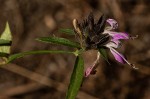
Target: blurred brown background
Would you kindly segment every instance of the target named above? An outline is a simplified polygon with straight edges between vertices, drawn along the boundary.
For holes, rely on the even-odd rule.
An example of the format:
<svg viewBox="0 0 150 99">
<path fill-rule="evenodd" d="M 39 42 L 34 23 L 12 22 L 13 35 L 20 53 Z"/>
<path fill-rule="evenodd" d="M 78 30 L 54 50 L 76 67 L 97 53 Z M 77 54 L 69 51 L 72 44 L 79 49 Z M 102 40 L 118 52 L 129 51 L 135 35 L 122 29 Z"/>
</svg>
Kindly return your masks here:
<svg viewBox="0 0 150 99">
<path fill-rule="evenodd" d="M 119 31 L 125 31 L 133 35 L 139 35 L 139 38 L 134 40 L 129 40 L 129 42 L 124 42 L 121 52 L 126 55 L 129 61 L 139 67 L 139 70 L 133 70 L 130 66 L 121 64 L 115 61 L 111 53 L 109 58 L 111 65 L 107 63 L 101 58 L 100 64 L 97 70 L 97 74 L 86 79 L 76 99 L 150 99 L 150 42 L 150 0 L 0 0 L 0 34 L 4 29 L 6 20 L 10 21 L 9 22 L 13 37 L 12 53 L 17 53 L 31 50 L 50 49 L 55 50 L 59 49 L 66 50 L 74 50 L 67 47 L 62 46 L 58 45 L 48 44 L 42 43 L 35 40 L 36 38 L 44 36 L 50 36 L 55 35 L 61 37 L 65 37 L 70 39 L 74 39 L 74 37 L 63 34 L 57 32 L 58 28 L 72 28 L 72 21 L 74 18 L 79 19 L 85 18 L 91 10 L 98 15 L 101 12 L 106 14 L 108 18 L 113 18 L 117 20 L 119 24 Z M 47 55 L 35 55 L 27 56 L 23 58 L 15 60 L 13 63 L 0 67 L 0 99 L 65 99 L 65 94 L 73 67 L 75 56 L 71 55 L 53 54 Z M 95 52 L 88 52 L 85 57 L 85 66 L 89 66 L 95 58 Z"/>
</svg>

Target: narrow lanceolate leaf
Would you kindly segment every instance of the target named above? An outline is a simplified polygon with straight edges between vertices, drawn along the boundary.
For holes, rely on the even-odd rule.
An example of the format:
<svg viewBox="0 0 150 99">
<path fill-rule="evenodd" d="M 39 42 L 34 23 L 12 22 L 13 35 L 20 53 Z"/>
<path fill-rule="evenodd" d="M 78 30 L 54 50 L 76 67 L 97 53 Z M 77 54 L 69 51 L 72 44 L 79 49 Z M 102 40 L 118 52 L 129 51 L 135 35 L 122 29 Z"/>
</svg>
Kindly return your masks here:
<svg viewBox="0 0 150 99">
<path fill-rule="evenodd" d="M 77 56 L 74 67 L 73 72 L 71 76 L 70 82 L 67 93 L 66 98 L 67 99 L 75 99 L 76 96 L 81 86 L 82 80 L 83 80 L 84 68 L 84 62 L 82 57 L 81 56 Z"/>
<path fill-rule="evenodd" d="M 72 29 L 59 29 L 58 31 L 65 34 L 71 35 L 75 35 L 74 30 Z"/>
<path fill-rule="evenodd" d="M 103 57 L 101 58 L 103 58 L 109 63 L 108 59 L 108 55 L 107 54 L 106 49 L 102 48 L 99 48 L 100 55 Z"/>
<path fill-rule="evenodd" d="M 8 55 L 9 53 L 10 55 L 10 47 L 12 39 L 10 28 L 8 23 L 7 21 L 4 32 L 1 34 L 0 39 L 0 56 L 3 57 L 7 57 Z"/>
<path fill-rule="evenodd" d="M 16 59 L 19 58 L 23 57 L 27 55 L 40 54 L 51 54 L 62 53 L 75 54 L 72 52 L 67 51 L 63 51 L 59 50 L 61 51 L 53 50 L 40 50 L 38 51 L 31 51 L 25 52 L 14 54 L 9 56 L 7 63 L 11 62 Z"/>
<path fill-rule="evenodd" d="M 76 48 L 80 48 L 80 44 L 76 42 L 74 42 L 64 38 L 54 37 L 43 37 L 39 38 L 36 40 L 48 43 L 51 43 L 63 45 Z"/>
</svg>

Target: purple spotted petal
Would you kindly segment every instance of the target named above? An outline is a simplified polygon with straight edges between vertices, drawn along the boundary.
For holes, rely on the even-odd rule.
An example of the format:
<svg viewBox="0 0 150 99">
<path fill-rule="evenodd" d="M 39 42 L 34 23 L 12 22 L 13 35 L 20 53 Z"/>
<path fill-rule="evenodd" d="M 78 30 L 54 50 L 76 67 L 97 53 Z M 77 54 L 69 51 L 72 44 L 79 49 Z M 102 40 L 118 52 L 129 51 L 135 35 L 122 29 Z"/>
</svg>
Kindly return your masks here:
<svg viewBox="0 0 150 99">
<path fill-rule="evenodd" d="M 106 20 L 110 25 L 112 30 L 113 29 L 117 29 L 118 28 L 118 24 L 116 20 L 112 19 L 108 19 Z"/>
</svg>

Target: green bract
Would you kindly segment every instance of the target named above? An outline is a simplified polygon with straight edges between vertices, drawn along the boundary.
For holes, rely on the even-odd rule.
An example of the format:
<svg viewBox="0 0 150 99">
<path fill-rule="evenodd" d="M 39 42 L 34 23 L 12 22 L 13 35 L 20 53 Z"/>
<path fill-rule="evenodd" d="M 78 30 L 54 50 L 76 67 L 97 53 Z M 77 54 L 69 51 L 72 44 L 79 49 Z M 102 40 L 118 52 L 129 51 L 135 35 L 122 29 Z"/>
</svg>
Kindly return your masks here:
<svg viewBox="0 0 150 99">
<path fill-rule="evenodd" d="M 105 60 L 109 63 L 108 59 L 108 55 L 107 54 L 106 49 L 102 48 L 98 48 L 98 52 L 99 51 L 101 56 L 103 56 L 101 57 L 105 59 L 103 60 Z"/>
<path fill-rule="evenodd" d="M 0 57 L 8 57 L 8 56 L 10 53 L 10 46 L 12 41 L 12 37 L 10 29 L 8 22 L 7 21 L 4 32 L 1 34 L 0 39 Z"/>
</svg>

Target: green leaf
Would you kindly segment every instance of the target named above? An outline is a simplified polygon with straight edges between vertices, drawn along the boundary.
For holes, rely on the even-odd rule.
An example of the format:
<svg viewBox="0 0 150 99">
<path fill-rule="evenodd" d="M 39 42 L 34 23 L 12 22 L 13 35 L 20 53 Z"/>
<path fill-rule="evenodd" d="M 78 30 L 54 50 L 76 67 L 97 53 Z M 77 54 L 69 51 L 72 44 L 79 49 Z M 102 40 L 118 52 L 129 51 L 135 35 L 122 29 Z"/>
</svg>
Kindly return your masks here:
<svg viewBox="0 0 150 99">
<path fill-rule="evenodd" d="M 50 53 L 54 54 L 59 53 L 63 53 L 74 54 L 74 52 L 67 51 L 63 51 L 59 50 L 60 51 L 54 50 L 41 50 L 37 51 L 31 51 L 25 52 L 14 54 L 9 56 L 7 63 L 9 63 L 18 58 L 19 58 L 23 57 L 27 55 L 40 54 L 50 54 Z"/>
<path fill-rule="evenodd" d="M 0 46 L 10 46 L 12 42 L 13 41 L 2 39 L 0 39 Z"/>
<path fill-rule="evenodd" d="M 10 52 L 10 47 L 12 38 L 10 28 L 8 23 L 7 21 L 6 26 L 4 31 L 0 37 L 0 52 L 2 53 L 9 54 Z"/>
<path fill-rule="evenodd" d="M 76 48 L 80 48 L 80 44 L 76 42 L 74 42 L 64 38 L 52 37 L 43 37 L 39 38 L 36 40 L 48 43 L 51 43 L 63 45 Z"/>
<path fill-rule="evenodd" d="M 76 96 L 81 86 L 83 78 L 84 70 L 84 62 L 82 57 L 81 56 L 77 56 L 74 67 L 73 72 L 71 76 L 70 82 L 67 93 L 66 98 L 67 99 L 75 99 Z"/>
<path fill-rule="evenodd" d="M 1 52 L 0 53 L 0 57 L 8 57 L 9 55 L 9 54 Z"/>
<path fill-rule="evenodd" d="M 57 30 L 62 33 L 64 33 L 70 35 L 75 35 L 74 30 L 72 29 L 62 29 L 64 28 Z"/>
<path fill-rule="evenodd" d="M 99 48 L 99 51 L 102 57 L 103 58 L 109 63 L 108 59 L 108 55 L 107 54 L 106 49 L 102 48 Z"/>
</svg>

